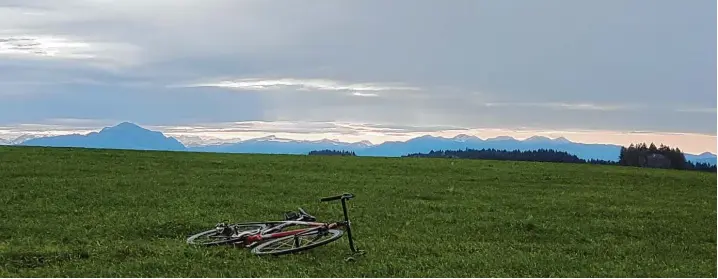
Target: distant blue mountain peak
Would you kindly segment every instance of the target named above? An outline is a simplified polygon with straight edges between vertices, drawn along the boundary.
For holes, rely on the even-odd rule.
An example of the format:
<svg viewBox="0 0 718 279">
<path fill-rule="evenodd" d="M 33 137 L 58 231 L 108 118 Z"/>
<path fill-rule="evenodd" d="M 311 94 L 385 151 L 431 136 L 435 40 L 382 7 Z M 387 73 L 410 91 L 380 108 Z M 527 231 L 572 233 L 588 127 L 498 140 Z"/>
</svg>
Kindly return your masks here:
<svg viewBox="0 0 718 279">
<path fill-rule="evenodd" d="M 92 132 L 85 135 L 77 134 L 35 138 L 22 142 L 21 145 L 36 146 L 76 147 L 97 148 L 129 149 L 148 150 L 165 150 L 178 151 L 187 150 L 184 145 L 172 137 L 167 137 L 161 132 L 149 130 L 129 122 L 123 122 L 117 125 L 103 128 L 98 132 Z"/>
</svg>

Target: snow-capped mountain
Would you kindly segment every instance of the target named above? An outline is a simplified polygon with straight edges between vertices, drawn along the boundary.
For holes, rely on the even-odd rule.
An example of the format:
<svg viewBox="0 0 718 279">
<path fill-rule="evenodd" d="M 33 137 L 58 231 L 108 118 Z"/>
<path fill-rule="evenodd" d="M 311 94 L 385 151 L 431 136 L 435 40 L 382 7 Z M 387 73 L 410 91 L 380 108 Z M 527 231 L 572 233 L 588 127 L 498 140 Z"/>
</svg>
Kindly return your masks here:
<svg viewBox="0 0 718 279">
<path fill-rule="evenodd" d="M 369 148 L 373 146 L 371 142 L 365 141 L 350 143 L 327 139 L 317 140 L 297 140 L 282 138 L 272 135 L 264 137 L 250 139 L 233 143 L 228 143 L 217 145 L 213 145 L 194 147 L 189 148 L 190 151 L 203 152 L 249 153 L 282 154 L 306 154 L 311 151 L 327 149 L 352 151 L 356 150 Z"/>
<path fill-rule="evenodd" d="M 215 137 L 205 136 L 178 135 L 171 136 L 176 139 L 180 142 L 187 147 L 199 147 L 204 146 L 224 144 L 231 143 L 236 143 L 242 140 L 240 138 L 236 138 L 224 139 Z"/>
<path fill-rule="evenodd" d="M 477 137 L 469 135 L 464 134 L 460 134 L 452 138 L 454 141 L 461 142 L 465 142 L 480 141 L 481 139 Z"/>
<path fill-rule="evenodd" d="M 12 138 L 6 139 L 0 138 L 0 145 L 16 145 L 31 139 L 42 137 L 39 135 L 35 135 L 25 134 L 27 135 L 22 135 L 16 138 Z"/>
<path fill-rule="evenodd" d="M 564 138 L 551 139 L 546 137 L 536 136 L 521 140 L 506 136 L 485 139 L 463 134 L 450 138 L 426 135 L 403 141 L 390 141 L 379 144 L 364 141 L 351 143 L 328 139 L 316 140 L 296 140 L 278 137 L 274 135 L 232 142 L 215 138 L 185 136 L 167 137 L 160 132 L 148 130 L 131 123 L 125 122 L 113 127 L 107 127 L 98 132 L 82 135 L 77 134 L 26 139 L 22 138 L 23 142 L 9 143 L 25 145 L 106 148 L 211 152 L 234 153 L 297 154 L 306 154 L 311 151 L 328 149 L 335 150 L 353 151 L 359 156 L 375 156 L 396 157 L 414 153 L 425 153 L 434 150 L 480 149 L 519 150 L 553 149 L 559 151 L 564 151 L 584 159 L 618 160 L 618 156 L 621 146 L 608 144 L 588 144 L 572 142 Z M 685 154 L 688 161 L 716 164 L 716 155 L 708 152 L 697 155 Z"/>
</svg>

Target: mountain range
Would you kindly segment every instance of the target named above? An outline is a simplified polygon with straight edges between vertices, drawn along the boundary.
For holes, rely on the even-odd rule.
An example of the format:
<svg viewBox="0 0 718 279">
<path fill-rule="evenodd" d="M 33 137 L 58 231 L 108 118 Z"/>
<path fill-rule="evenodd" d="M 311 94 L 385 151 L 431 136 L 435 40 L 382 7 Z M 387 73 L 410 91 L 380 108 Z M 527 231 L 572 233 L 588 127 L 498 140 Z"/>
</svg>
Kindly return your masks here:
<svg viewBox="0 0 718 279">
<path fill-rule="evenodd" d="M 608 144 L 589 144 L 572 142 L 564 138 L 551 139 L 546 137 L 536 136 L 523 140 L 518 140 L 507 136 L 485 139 L 463 134 L 450 138 L 438 137 L 427 135 L 404 141 L 390 141 L 375 145 L 367 141 L 351 143 L 324 139 L 315 141 L 286 139 L 270 136 L 228 143 L 217 142 L 201 145 L 202 139 L 197 137 L 183 137 L 191 143 L 186 145 L 175 138 L 166 136 L 161 132 L 149 130 L 129 122 L 124 122 L 112 127 L 106 127 L 99 131 L 84 135 L 80 134 L 40 137 L 22 137 L 12 142 L 0 142 L 1 144 L 9 145 L 99 148 L 178 151 L 234 153 L 295 154 L 306 154 L 311 151 L 324 149 L 353 151 L 359 156 L 372 156 L 397 157 L 413 153 L 424 153 L 434 150 L 480 149 L 519 150 L 553 149 L 559 151 L 564 151 L 587 160 L 593 159 L 613 161 L 617 161 L 621 146 Z M 688 161 L 716 164 L 716 155 L 707 152 L 698 155 L 685 154 Z"/>
</svg>

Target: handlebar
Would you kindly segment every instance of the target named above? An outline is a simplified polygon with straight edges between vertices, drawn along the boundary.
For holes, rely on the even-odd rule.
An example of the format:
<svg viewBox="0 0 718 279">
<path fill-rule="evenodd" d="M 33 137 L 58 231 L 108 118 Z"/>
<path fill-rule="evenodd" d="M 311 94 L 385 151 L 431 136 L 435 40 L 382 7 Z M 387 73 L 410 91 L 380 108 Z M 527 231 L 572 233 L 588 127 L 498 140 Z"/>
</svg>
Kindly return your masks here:
<svg viewBox="0 0 718 279">
<path fill-rule="evenodd" d="M 347 213 L 347 209 L 346 200 L 353 199 L 354 195 L 350 193 L 345 193 L 340 195 L 322 198 L 319 200 L 322 202 L 332 201 L 337 200 L 341 200 L 342 210 L 343 208 L 344 219 L 343 224 L 345 224 L 347 233 L 349 240 L 349 245 L 352 252 L 357 253 L 362 252 L 355 248 L 352 236 L 350 223 L 349 218 Z"/>
<path fill-rule="evenodd" d="M 320 201 L 323 202 L 338 200 L 342 199 L 344 200 L 348 200 L 354 197 L 354 195 L 350 193 L 345 193 L 345 194 L 329 197 L 321 198 Z"/>
</svg>

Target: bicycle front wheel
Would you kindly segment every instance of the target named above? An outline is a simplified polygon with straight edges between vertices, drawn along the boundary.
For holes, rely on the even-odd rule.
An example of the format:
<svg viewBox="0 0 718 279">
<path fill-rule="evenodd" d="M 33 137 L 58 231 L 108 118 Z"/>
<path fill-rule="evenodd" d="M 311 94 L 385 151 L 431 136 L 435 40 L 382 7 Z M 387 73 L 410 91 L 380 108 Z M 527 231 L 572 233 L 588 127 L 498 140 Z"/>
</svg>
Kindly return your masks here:
<svg viewBox="0 0 718 279">
<path fill-rule="evenodd" d="M 286 236 L 265 242 L 253 248 L 252 253 L 259 255 L 279 255 L 293 253 L 310 249 L 338 240 L 342 236 L 343 232 L 342 230 L 332 229 L 327 230 L 319 229 L 314 229 L 301 234 Z"/>
</svg>

